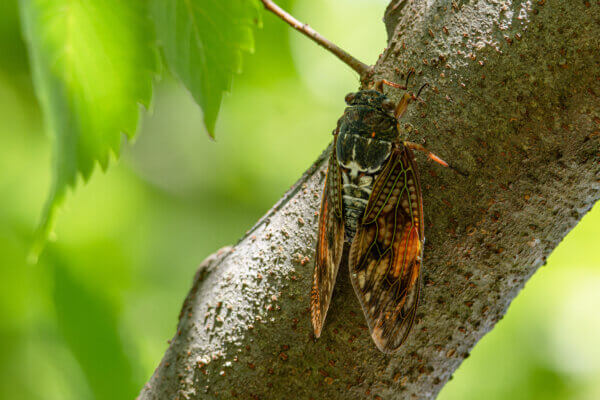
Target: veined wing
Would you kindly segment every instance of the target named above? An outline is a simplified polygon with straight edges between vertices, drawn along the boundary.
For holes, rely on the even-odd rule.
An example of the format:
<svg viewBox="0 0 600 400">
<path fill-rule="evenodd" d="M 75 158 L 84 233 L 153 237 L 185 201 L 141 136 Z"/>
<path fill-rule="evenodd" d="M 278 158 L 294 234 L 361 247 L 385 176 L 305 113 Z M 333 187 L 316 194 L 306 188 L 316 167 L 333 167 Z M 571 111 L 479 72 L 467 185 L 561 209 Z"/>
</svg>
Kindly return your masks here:
<svg viewBox="0 0 600 400">
<path fill-rule="evenodd" d="M 423 223 L 423 213 L 420 184 L 411 149 L 402 146 L 393 151 L 387 164 L 376 180 L 362 221 L 357 228 L 356 235 L 352 243 L 349 256 L 349 265 L 351 280 L 364 312 L 373 339 L 380 350 L 386 353 L 390 353 L 398 349 L 406 339 L 415 318 L 420 289 L 420 271 L 424 238 Z"/>
<path fill-rule="evenodd" d="M 342 216 L 340 172 L 336 157 L 335 140 L 330 158 L 320 212 L 318 233 L 313 280 L 313 284 L 311 292 L 311 317 L 315 335 L 319 338 L 329 306 L 343 250 L 344 238 L 344 225 Z"/>
</svg>

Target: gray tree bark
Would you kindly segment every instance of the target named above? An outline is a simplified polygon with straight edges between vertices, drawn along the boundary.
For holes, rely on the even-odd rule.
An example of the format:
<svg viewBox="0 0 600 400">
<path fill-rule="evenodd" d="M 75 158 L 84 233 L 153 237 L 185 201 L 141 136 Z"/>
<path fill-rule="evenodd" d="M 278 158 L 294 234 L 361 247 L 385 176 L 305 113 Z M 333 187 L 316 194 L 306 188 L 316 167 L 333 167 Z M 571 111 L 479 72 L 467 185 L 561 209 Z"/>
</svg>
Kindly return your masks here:
<svg viewBox="0 0 600 400">
<path fill-rule="evenodd" d="M 491 0 L 404 0 L 390 3 L 384 18 L 390 39 L 374 69 L 374 76 L 402 82 L 404 73 L 414 67 L 413 86 L 427 81 L 431 88 L 422 94 L 427 103 L 412 105 L 402 124 L 411 140 L 424 144 L 468 174 L 468 178 L 431 164 L 417 154 L 422 180 L 427 237 L 424 254 L 422 298 L 413 330 L 400 352 L 391 356 L 380 353 L 371 341 L 362 312 L 349 282 L 347 268 L 342 266 L 321 339 L 314 340 L 309 315 L 309 298 L 317 223 L 326 159 L 325 152 L 280 201 L 234 247 L 222 250 L 203 262 L 181 311 L 178 329 L 166 354 L 139 398 L 143 399 L 363 399 L 433 399 L 480 338 L 501 319 L 509 304 L 550 253 L 600 197 L 600 3 L 596 0 L 501 1 Z M 388 95 L 397 100 L 402 92 L 389 87 Z"/>
</svg>

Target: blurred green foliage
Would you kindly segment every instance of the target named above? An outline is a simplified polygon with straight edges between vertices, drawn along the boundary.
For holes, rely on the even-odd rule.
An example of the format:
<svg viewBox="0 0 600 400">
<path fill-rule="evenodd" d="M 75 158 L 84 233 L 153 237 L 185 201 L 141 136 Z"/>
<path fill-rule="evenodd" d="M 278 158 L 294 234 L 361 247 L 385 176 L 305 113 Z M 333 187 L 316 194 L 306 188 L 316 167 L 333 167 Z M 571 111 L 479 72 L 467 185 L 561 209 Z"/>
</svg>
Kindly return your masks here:
<svg viewBox="0 0 600 400">
<path fill-rule="evenodd" d="M 190 92 L 202 109 L 208 133 L 213 137 L 218 112 L 222 102 L 223 92 L 230 90 L 233 74 L 242 72 L 242 52 L 254 51 L 254 29 L 260 25 L 259 0 L 156 0 L 151 3 L 146 0 L 106 0 L 99 2 L 60 0 L 20 0 L 21 23 L 28 48 L 34 86 L 48 131 L 53 137 L 53 182 L 31 253 L 32 261 L 36 260 L 53 228 L 57 209 L 63 202 L 68 188 L 75 188 L 79 177 L 87 181 L 98 163 L 105 171 L 112 155 L 119 156 L 123 133 L 131 141 L 138 129 L 140 104 L 148 109 L 152 96 L 154 78 L 163 77 L 159 72 L 158 55 L 160 49 L 169 68 Z"/>
<path fill-rule="evenodd" d="M 155 24 L 158 43 L 162 46 L 168 66 L 190 91 L 203 110 L 205 126 L 213 138 L 218 113 L 224 91 L 229 91 L 233 74 L 242 72 L 242 52 L 254 52 L 254 28 L 260 27 L 259 0 L 230 0 L 226 1 L 216 0 L 152 0 L 151 13 Z"/>
<path fill-rule="evenodd" d="M 231 95 L 225 96 L 216 143 L 209 140 L 204 129 L 202 114 L 188 93 L 168 77 L 157 85 L 152 115 L 146 115 L 136 144 L 123 147 L 123 159 L 70 196 L 56 227 L 57 237 L 35 266 L 26 263 L 26 256 L 51 180 L 51 148 L 32 89 L 30 69 L 21 35 L 16 0 L 0 1 L 0 273 L 0 399 L 132 399 L 153 372 L 175 331 L 179 310 L 198 263 L 220 247 L 235 242 L 305 170 L 330 140 L 330 133 L 343 109 L 343 96 L 359 84 L 354 72 L 267 14 L 263 16 L 264 29 L 257 32 L 255 54 L 246 58 L 244 74 L 235 78 Z M 600 349 L 595 340 L 600 334 L 600 256 L 594 246 L 600 234 L 600 209 L 594 209 L 566 239 L 511 306 L 507 316 L 479 344 L 441 394 L 440 399 L 600 399 Z M 306 0 L 301 2 L 281 1 L 284 6 L 366 62 L 373 62 L 385 44 L 385 28 L 379 23 L 386 1 L 350 0 Z M 348 23 L 362 18 L 375 22 L 370 26 Z"/>
<path fill-rule="evenodd" d="M 53 136 L 53 182 L 32 253 L 32 257 L 37 257 L 54 223 L 57 208 L 63 201 L 68 187 L 74 188 L 78 177 L 88 180 L 98 163 L 106 170 L 111 154 L 119 154 L 123 132 L 131 140 L 137 131 L 140 104 L 148 108 L 152 95 L 152 80 L 158 68 L 157 51 L 152 38 L 147 35 L 153 30 L 144 0 L 106 0 L 102 2 L 70 2 L 62 0 L 21 0 L 20 5 L 23 30 L 29 50 L 33 81 L 48 131 Z"/>
</svg>

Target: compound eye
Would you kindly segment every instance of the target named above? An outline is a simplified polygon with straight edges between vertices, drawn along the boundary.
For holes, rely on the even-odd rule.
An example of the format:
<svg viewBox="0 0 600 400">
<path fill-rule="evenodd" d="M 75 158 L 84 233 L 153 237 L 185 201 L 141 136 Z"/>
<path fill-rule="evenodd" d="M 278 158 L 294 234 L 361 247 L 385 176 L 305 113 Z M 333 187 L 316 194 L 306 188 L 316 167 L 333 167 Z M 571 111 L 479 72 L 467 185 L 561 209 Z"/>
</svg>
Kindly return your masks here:
<svg viewBox="0 0 600 400">
<path fill-rule="evenodd" d="M 348 93 L 345 97 L 345 101 L 349 106 L 351 102 L 352 102 L 355 97 L 356 93 Z"/>
<path fill-rule="evenodd" d="M 392 100 L 388 99 L 385 99 L 382 103 L 382 108 L 387 111 L 393 111 L 395 108 L 395 104 Z"/>
</svg>

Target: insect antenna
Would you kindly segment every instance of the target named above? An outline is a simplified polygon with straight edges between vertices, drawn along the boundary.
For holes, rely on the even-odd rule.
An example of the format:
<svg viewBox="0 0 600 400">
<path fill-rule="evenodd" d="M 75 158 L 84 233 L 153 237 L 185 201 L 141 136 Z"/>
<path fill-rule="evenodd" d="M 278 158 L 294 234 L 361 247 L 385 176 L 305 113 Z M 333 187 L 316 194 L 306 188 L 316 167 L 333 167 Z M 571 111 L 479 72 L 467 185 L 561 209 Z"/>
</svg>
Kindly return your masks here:
<svg viewBox="0 0 600 400">
<path fill-rule="evenodd" d="M 408 88 L 408 85 L 410 77 L 414 74 L 414 70 L 411 69 L 408 74 L 406 78 L 405 87 Z"/>
<path fill-rule="evenodd" d="M 273 13 L 295 29 L 308 37 L 315 42 L 329 51 L 350 67 L 360 75 L 361 79 L 365 77 L 370 72 L 372 68 L 358 60 L 335 44 L 324 37 L 308 25 L 299 21 L 276 4 L 270 0 L 261 0 L 265 8 L 269 11 Z"/>
<path fill-rule="evenodd" d="M 418 92 L 416 96 L 417 100 L 419 98 L 420 94 L 425 87 L 430 86 L 428 85 L 430 84 L 426 83 L 422 85 Z"/>
</svg>

